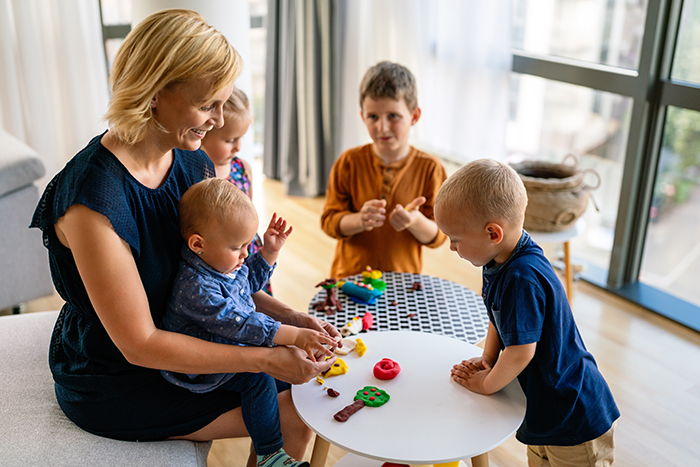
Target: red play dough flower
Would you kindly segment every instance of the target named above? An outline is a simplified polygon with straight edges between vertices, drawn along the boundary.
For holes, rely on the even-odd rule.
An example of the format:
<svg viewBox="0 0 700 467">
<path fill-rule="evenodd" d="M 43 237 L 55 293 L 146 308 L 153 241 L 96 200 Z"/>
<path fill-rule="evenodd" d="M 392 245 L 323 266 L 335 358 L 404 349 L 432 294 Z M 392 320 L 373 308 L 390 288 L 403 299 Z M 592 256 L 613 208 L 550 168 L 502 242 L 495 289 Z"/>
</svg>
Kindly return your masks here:
<svg viewBox="0 0 700 467">
<path fill-rule="evenodd" d="M 389 380 L 395 378 L 401 370 L 401 369 L 398 363 L 388 358 L 384 358 L 376 364 L 373 371 L 375 377 L 382 380 Z"/>
</svg>

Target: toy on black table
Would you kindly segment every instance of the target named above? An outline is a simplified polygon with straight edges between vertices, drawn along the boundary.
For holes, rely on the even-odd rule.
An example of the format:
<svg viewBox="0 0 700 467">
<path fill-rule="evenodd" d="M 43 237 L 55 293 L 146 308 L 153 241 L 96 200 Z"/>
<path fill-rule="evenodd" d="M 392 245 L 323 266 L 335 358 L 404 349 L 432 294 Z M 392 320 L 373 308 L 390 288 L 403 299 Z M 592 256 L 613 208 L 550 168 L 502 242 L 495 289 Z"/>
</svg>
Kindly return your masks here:
<svg viewBox="0 0 700 467">
<path fill-rule="evenodd" d="M 342 304 L 338 299 L 336 294 L 337 280 L 336 278 L 331 278 L 323 281 L 316 285 L 316 287 L 322 287 L 326 292 L 326 296 L 324 301 L 314 303 L 312 306 L 316 311 L 324 311 L 328 315 L 332 315 L 342 310 Z"/>
</svg>

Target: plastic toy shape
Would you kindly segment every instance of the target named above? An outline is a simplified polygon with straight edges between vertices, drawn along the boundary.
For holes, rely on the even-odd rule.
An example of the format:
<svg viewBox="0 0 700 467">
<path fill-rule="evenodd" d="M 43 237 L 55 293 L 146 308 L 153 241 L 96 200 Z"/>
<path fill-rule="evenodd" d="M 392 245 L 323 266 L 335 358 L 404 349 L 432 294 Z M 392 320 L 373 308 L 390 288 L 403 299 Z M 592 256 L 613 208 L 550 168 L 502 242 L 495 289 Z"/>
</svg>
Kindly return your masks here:
<svg viewBox="0 0 700 467">
<path fill-rule="evenodd" d="M 373 373 L 376 378 L 382 380 L 387 380 L 394 379 L 399 373 L 401 369 L 398 363 L 392 360 L 387 358 L 382 358 L 374 367 Z"/>
</svg>

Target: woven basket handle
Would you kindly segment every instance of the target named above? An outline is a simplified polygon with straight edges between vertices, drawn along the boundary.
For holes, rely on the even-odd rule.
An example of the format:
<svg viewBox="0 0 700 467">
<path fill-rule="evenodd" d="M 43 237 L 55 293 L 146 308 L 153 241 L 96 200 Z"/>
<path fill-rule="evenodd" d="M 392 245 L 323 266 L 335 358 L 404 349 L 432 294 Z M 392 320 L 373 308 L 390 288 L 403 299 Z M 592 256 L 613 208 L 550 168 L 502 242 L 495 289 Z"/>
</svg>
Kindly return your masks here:
<svg viewBox="0 0 700 467">
<path fill-rule="evenodd" d="M 573 159 L 573 167 L 576 168 L 578 167 L 578 160 L 576 156 L 574 154 L 570 153 L 563 158 L 561 164 L 565 165 L 568 159 Z"/>
<path fill-rule="evenodd" d="M 601 178 L 597 171 L 591 168 L 583 170 L 582 169 L 581 173 L 584 174 L 584 182 L 586 185 L 585 189 L 594 190 L 600 187 L 601 183 Z M 585 182 L 585 174 L 589 174 L 588 173 L 595 175 L 597 182 L 595 186 L 590 185 Z"/>
</svg>

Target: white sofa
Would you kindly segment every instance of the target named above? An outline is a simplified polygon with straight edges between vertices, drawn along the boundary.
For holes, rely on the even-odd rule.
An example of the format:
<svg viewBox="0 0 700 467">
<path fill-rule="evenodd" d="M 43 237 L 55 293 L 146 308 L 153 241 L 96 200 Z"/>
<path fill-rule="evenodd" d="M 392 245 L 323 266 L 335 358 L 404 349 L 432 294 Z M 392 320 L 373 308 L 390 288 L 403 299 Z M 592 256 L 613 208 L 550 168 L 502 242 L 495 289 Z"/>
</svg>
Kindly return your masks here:
<svg viewBox="0 0 700 467">
<path fill-rule="evenodd" d="M 45 466 L 64 467 L 98 466 L 103 467 L 139 467 L 182 466 L 205 467 L 211 442 L 198 443 L 187 441 L 131 442 L 108 439 L 88 433 L 75 425 L 63 414 L 56 400 L 53 381 L 48 364 L 48 351 L 51 334 L 58 312 L 37 312 L 0 317 L 0 405 L 0 466 L 9 467 Z"/>
<path fill-rule="evenodd" d="M 53 294 L 54 290 L 50 276 L 47 251 L 42 244 L 42 236 L 40 230 L 28 228 L 39 198 L 38 190 L 35 181 L 44 175 L 45 169 L 43 163 L 34 150 L 0 128 L 0 309 L 17 306 L 23 302 Z"/>
</svg>

